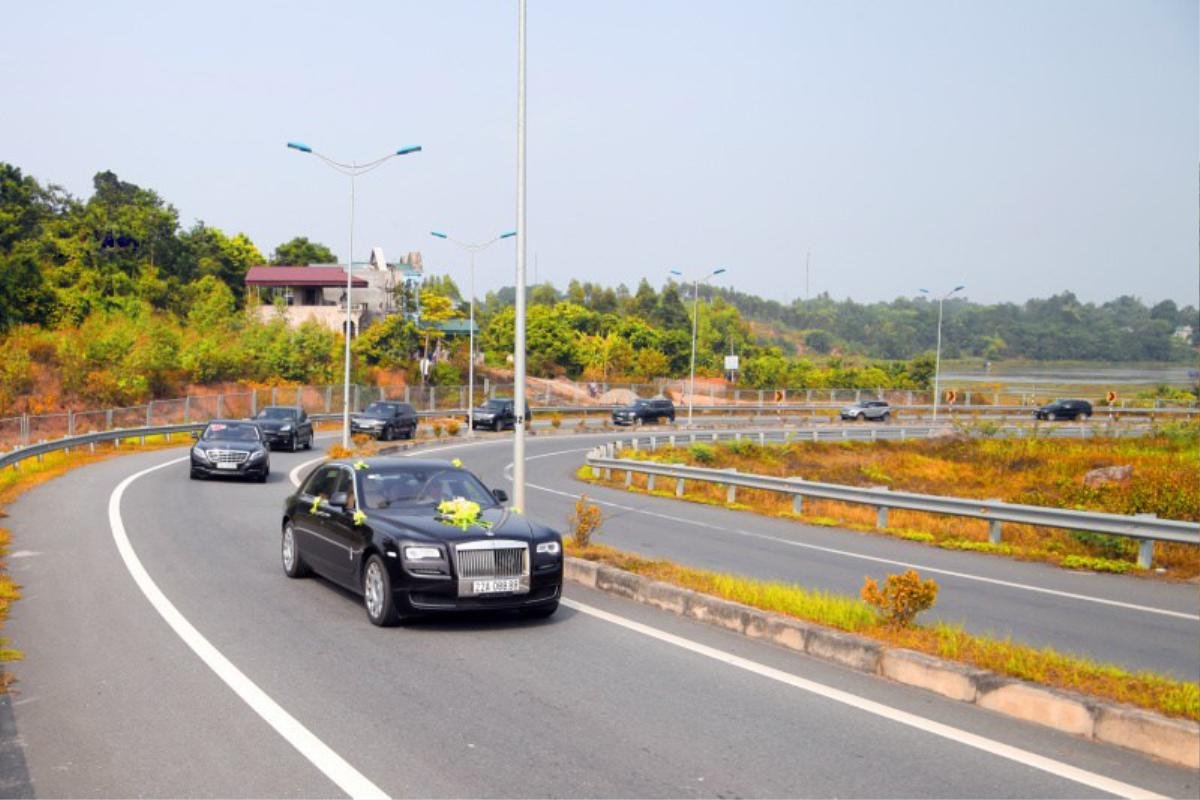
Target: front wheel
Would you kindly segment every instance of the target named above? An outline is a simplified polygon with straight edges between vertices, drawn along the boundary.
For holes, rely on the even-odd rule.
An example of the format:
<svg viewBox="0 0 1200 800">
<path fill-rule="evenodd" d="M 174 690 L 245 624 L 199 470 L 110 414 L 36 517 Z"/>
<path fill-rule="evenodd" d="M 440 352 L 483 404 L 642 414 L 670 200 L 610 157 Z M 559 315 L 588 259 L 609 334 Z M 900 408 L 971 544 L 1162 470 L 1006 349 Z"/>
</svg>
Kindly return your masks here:
<svg viewBox="0 0 1200 800">
<path fill-rule="evenodd" d="M 313 443 L 315 436 L 314 432 L 310 431 L 305 441 L 304 450 L 311 450 L 313 446 Z"/>
<path fill-rule="evenodd" d="M 882 415 L 881 420 L 886 423 L 890 420 L 890 412 L 886 412 Z"/>
<path fill-rule="evenodd" d="M 557 611 L 559 604 L 558 600 L 554 602 L 529 608 L 525 608 L 519 609 L 519 613 L 524 617 L 532 619 L 543 619 L 551 616 Z"/>
<path fill-rule="evenodd" d="M 856 415 L 855 419 L 860 423 L 865 421 L 865 414 L 866 413 L 860 412 Z"/>
<path fill-rule="evenodd" d="M 307 576 L 310 571 L 303 559 L 296 539 L 292 523 L 288 521 L 283 528 L 281 540 L 281 559 L 285 574 L 290 578 L 301 578 Z"/>
<path fill-rule="evenodd" d="M 492 427 L 493 432 L 498 432 L 502 430 L 502 422 L 499 420 L 495 420 Z"/>
<path fill-rule="evenodd" d="M 396 608 L 388 574 L 383 562 L 378 555 L 372 555 L 369 559 L 363 574 L 363 589 L 364 603 L 370 622 L 376 626 L 387 627 L 396 625 L 400 620 L 400 616 Z"/>
<path fill-rule="evenodd" d="M 298 438 L 297 434 L 293 433 L 289 438 L 288 447 L 289 452 L 296 452 L 298 448 Z"/>
</svg>

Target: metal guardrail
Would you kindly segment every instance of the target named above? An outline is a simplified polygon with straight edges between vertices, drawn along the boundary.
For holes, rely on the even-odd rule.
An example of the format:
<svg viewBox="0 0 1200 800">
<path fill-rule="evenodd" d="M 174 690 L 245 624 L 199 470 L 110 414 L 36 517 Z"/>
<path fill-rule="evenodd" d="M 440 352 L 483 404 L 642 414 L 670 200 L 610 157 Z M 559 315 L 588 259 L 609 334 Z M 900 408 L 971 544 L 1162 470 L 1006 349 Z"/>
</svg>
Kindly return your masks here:
<svg viewBox="0 0 1200 800">
<path fill-rule="evenodd" d="M 989 522 L 989 543 L 998 544 L 1002 537 L 1002 524 L 1006 522 L 1053 528 L 1088 531 L 1133 538 L 1139 541 L 1138 565 L 1146 569 L 1152 566 L 1154 541 L 1200 545 L 1200 523 L 1161 519 L 1153 515 L 1123 515 L 1007 503 L 999 500 L 982 500 L 892 491 L 884 487 L 866 488 L 736 472 L 615 457 L 622 443 L 612 442 L 593 449 L 585 461 L 593 470 L 603 470 L 609 480 L 613 470 L 625 473 L 625 484 L 630 485 L 634 474 L 648 475 L 648 488 L 652 490 L 657 477 L 675 481 L 675 494 L 682 497 L 686 480 L 713 483 L 727 487 L 727 502 L 735 502 L 737 488 L 765 490 L 792 496 L 795 513 L 801 513 L 805 497 L 872 506 L 877 510 L 877 527 L 886 529 L 888 510 L 892 508 L 982 519 Z M 828 431 L 811 431 L 813 440 L 843 438 Z M 934 428 L 907 429 L 907 438 L 930 435 Z M 688 436 L 689 441 L 736 438 L 732 432 L 724 436 L 703 435 L 697 438 Z M 767 431 L 750 433 L 763 442 Z M 651 448 L 657 443 L 656 437 L 651 437 Z M 636 450 L 638 440 L 633 440 L 631 446 Z"/>
<path fill-rule="evenodd" d="M 10 466 L 15 467 L 22 461 L 35 457 L 40 460 L 43 455 L 52 452 L 87 447 L 93 451 L 96 444 L 104 442 L 119 442 L 127 439 L 140 438 L 144 444 L 146 436 L 165 435 L 169 439 L 173 434 L 204 430 L 205 423 L 190 423 L 188 424 L 119 429 L 97 432 L 38 443 L 15 449 L 7 453 L 0 454 L 0 470 Z"/>
</svg>

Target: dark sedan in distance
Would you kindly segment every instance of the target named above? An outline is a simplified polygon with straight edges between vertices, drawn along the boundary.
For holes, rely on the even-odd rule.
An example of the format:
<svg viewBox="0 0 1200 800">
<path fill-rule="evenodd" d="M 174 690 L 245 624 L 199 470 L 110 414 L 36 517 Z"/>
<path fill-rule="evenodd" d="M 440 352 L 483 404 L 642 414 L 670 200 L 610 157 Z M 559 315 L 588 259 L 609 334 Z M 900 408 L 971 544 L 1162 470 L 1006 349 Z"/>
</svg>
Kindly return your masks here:
<svg viewBox="0 0 1200 800">
<path fill-rule="evenodd" d="M 531 617 L 549 617 L 558 607 L 563 576 L 562 535 L 500 505 L 508 498 L 502 490 L 489 491 L 475 475 L 446 461 L 378 457 L 364 460 L 334 460 L 317 467 L 284 505 L 281 529 L 282 568 L 289 577 L 300 578 L 313 571 L 363 597 L 369 621 L 380 626 L 394 625 L 407 616 L 444 612 L 512 609 Z M 468 511 L 464 518 L 438 510 L 443 501 L 453 501 Z"/>
<path fill-rule="evenodd" d="M 1081 418 L 1086 419 L 1092 415 L 1093 411 L 1091 403 L 1085 400 L 1075 399 L 1058 399 L 1051 403 L 1041 406 L 1035 411 L 1035 418 L 1039 420 L 1051 420 L 1062 419 L 1077 420 Z"/>
<path fill-rule="evenodd" d="M 414 437 L 418 424 L 418 417 L 416 411 L 410 404 L 397 401 L 377 401 L 370 404 L 362 412 L 351 414 L 351 432 L 368 434 L 382 441 L 387 441 L 399 437 L 410 439 Z"/>
<path fill-rule="evenodd" d="M 270 471 L 270 459 L 267 444 L 257 424 L 253 421 L 239 420 L 211 420 L 197 437 L 190 453 L 190 478 L 195 479 L 223 476 L 255 479 L 261 483 L 266 481 Z"/>
<path fill-rule="evenodd" d="M 471 424 L 474 429 L 486 428 L 497 432 L 509 428 L 515 428 L 516 420 L 514 399 L 492 398 L 479 407 L 473 410 Z M 533 416 L 526 402 L 525 409 L 525 419 L 526 425 L 532 420 Z"/>
<path fill-rule="evenodd" d="M 259 411 L 255 419 L 269 445 L 285 447 L 294 453 L 298 448 L 311 449 L 315 432 L 312 423 L 303 409 L 283 406 L 267 406 Z"/>
<path fill-rule="evenodd" d="M 612 423 L 619 425 L 632 425 L 650 422 L 659 422 L 664 419 L 674 422 L 676 413 L 673 402 L 666 398 L 656 398 L 646 399 L 638 398 L 628 405 L 614 409 L 611 415 Z"/>
</svg>

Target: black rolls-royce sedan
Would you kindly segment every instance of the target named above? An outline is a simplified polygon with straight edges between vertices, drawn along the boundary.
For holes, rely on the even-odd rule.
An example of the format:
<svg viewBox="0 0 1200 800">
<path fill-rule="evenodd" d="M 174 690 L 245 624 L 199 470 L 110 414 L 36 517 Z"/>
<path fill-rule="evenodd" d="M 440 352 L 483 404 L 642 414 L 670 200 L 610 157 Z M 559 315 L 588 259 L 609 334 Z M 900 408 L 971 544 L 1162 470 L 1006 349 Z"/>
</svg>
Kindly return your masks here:
<svg viewBox="0 0 1200 800">
<path fill-rule="evenodd" d="M 251 421 L 235 420 L 211 420 L 198 436 L 190 454 L 190 478 L 196 479 L 220 476 L 250 478 L 265 483 L 270 472 L 270 458 L 267 444 L 257 424 Z"/>
<path fill-rule="evenodd" d="M 558 608 L 563 576 L 563 555 L 561 534 L 501 505 L 508 498 L 502 490 L 489 491 L 474 474 L 447 461 L 381 457 L 362 460 L 334 460 L 317 467 L 285 502 L 281 535 L 282 565 L 288 577 L 299 578 L 313 571 L 362 596 L 370 622 L 388 627 L 411 615 L 453 611 L 514 609 L 527 616 L 548 617 Z"/>
</svg>

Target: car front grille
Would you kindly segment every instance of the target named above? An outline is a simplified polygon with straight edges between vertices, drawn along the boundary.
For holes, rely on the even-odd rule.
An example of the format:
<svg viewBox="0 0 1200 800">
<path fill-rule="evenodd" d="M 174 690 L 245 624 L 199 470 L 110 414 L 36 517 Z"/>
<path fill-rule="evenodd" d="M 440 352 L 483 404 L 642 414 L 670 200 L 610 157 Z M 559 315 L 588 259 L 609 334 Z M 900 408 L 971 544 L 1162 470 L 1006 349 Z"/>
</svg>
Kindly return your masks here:
<svg viewBox="0 0 1200 800">
<path fill-rule="evenodd" d="M 478 542 L 470 542 L 456 546 L 458 577 L 464 579 L 499 578 L 521 577 L 529 574 L 528 546 L 524 543 L 504 540 L 483 540 Z"/>
<path fill-rule="evenodd" d="M 207 452 L 209 460 L 213 463 L 225 463 L 240 464 L 246 461 L 249 456 L 249 452 L 245 451 L 209 449 Z"/>
</svg>

